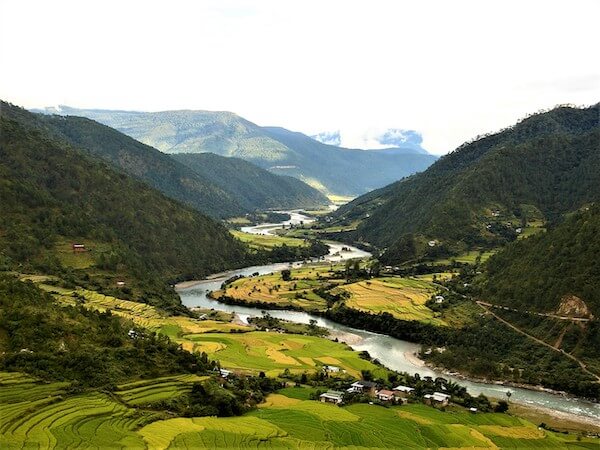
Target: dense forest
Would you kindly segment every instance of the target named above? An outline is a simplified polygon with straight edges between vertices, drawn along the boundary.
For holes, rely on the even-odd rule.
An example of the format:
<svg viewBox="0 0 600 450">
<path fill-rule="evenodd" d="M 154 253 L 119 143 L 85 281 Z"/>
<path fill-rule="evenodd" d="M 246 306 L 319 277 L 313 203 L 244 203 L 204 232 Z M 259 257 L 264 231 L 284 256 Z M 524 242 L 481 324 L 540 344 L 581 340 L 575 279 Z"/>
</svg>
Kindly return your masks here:
<svg viewBox="0 0 600 450">
<path fill-rule="evenodd" d="M 171 155 L 175 159 L 185 165 L 236 199 L 247 210 L 287 209 L 312 208 L 328 205 L 329 201 L 322 193 L 293 177 L 276 175 L 251 163 L 238 158 L 230 157 L 225 157 L 211 153 L 181 153 Z"/>
<path fill-rule="evenodd" d="M 600 198 L 600 129 L 598 122 L 600 106 L 596 106 L 583 109 L 560 107 L 549 112 L 529 117 L 513 127 L 465 144 L 450 154 L 443 157 L 423 173 L 406 178 L 394 184 L 360 197 L 336 212 L 335 223 L 348 224 L 356 220 L 363 220 L 356 231 L 350 235 L 350 239 L 369 242 L 387 250 L 382 259 L 387 262 L 407 261 L 416 257 L 450 255 L 469 248 L 498 246 L 516 239 L 516 229 L 537 221 L 557 222 L 563 214 Z M 438 240 L 435 251 L 440 254 L 428 255 L 430 250 L 426 244 L 429 240 Z"/>
<path fill-rule="evenodd" d="M 109 312 L 102 313 L 88 309 L 83 306 L 68 306 L 56 304 L 52 295 L 42 291 L 31 282 L 22 282 L 11 276 L 1 275 L 0 281 L 0 348 L 5 356 L 0 359 L 1 370 L 22 371 L 47 380 L 73 381 L 82 386 L 110 386 L 120 381 L 142 377 L 155 377 L 172 374 L 207 372 L 215 367 L 215 363 L 208 361 L 206 355 L 192 354 L 182 349 L 163 335 L 157 335 L 140 328 Z"/>
<path fill-rule="evenodd" d="M 33 114 L 3 104 L 6 116 L 25 121 L 30 125 L 42 129 L 56 137 L 107 161 L 129 174 L 144 181 L 166 195 L 215 218 L 228 218 L 271 208 L 311 208 L 328 203 L 327 199 L 316 190 L 298 180 L 274 175 L 252 164 L 235 159 L 206 154 L 198 155 L 198 159 L 177 161 L 160 151 L 107 126 L 83 117 Z"/>
<path fill-rule="evenodd" d="M 596 205 L 574 214 L 559 225 L 549 231 L 511 244 L 491 258 L 487 263 L 479 296 L 486 301 L 519 309 L 526 309 L 544 312 L 558 312 L 561 308 L 561 304 L 578 297 L 581 317 L 593 316 L 600 317 L 600 292 L 598 288 L 598 280 L 600 276 L 600 206 Z M 581 301 L 585 304 L 590 313 L 585 314 Z"/>
<path fill-rule="evenodd" d="M 0 119 L 0 264 L 3 269 L 38 270 L 47 273 L 65 272 L 58 250 L 73 243 L 82 242 L 86 244 L 86 255 L 94 269 L 79 277 L 79 281 L 94 282 L 102 286 L 113 286 L 117 278 L 130 277 L 131 286 L 138 294 L 137 299 L 168 308 L 178 308 L 180 303 L 176 294 L 167 288 L 167 280 L 202 276 L 244 264 L 248 257 L 247 248 L 232 237 L 224 227 L 194 210 L 164 196 L 141 182 L 137 181 L 59 140 L 29 123 L 31 114 L 3 103 Z"/>
</svg>

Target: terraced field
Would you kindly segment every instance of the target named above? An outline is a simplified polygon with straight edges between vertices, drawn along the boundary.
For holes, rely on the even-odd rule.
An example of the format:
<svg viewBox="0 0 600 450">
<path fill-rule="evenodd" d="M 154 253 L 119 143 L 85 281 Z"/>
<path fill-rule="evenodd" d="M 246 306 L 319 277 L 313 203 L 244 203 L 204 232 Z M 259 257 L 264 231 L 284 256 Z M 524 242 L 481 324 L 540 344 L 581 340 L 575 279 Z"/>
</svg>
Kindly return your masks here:
<svg viewBox="0 0 600 450">
<path fill-rule="evenodd" d="M 400 319 L 411 320 L 433 323 L 437 325 L 445 325 L 442 320 L 434 317 L 434 312 L 425 306 L 425 302 L 436 292 L 435 286 L 428 281 L 405 278 L 387 277 L 358 282 L 336 288 L 350 293 L 350 297 L 346 302 L 347 306 L 356 309 L 373 313 L 387 312 Z"/>
<path fill-rule="evenodd" d="M 174 419 L 155 422 L 142 428 L 139 432 L 151 448 L 291 448 L 314 449 L 353 448 L 587 448 L 597 448 L 597 441 L 590 439 L 576 440 L 575 436 L 565 436 L 541 430 L 529 422 L 504 414 L 472 414 L 464 411 L 442 412 L 430 407 L 419 405 L 386 408 L 374 405 L 357 404 L 342 408 L 314 401 L 294 399 L 276 393 L 275 399 L 267 399 L 267 405 L 242 417 L 228 418 L 204 418 Z"/>
<path fill-rule="evenodd" d="M 41 288 L 53 293 L 58 300 L 67 304 L 82 304 L 88 308 L 103 311 L 109 310 L 133 322 L 137 325 L 167 335 L 175 341 L 180 343 L 185 348 L 190 351 L 194 351 L 194 343 L 181 337 L 187 334 L 214 332 L 249 331 L 249 327 L 229 322 L 213 320 L 201 320 L 180 316 L 166 316 L 154 307 L 146 304 L 125 300 L 81 288 L 70 290 L 50 285 L 40 284 Z"/>
<path fill-rule="evenodd" d="M 105 394 L 96 392 L 70 396 L 66 394 L 64 389 L 69 383 L 42 383 L 24 375 L 1 373 L 0 378 L 0 440 L 2 449 L 19 448 L 82 448 L 141 448 L 145 447 L 143 440 L 134 431 L 155 418 L 150 414 L 141 414 L 115 401 Z"/>
<path fill-rule="evenodd" d="M 191 391 L 193 383 L 200 382 L 209 378 L 190 374 L 158 378 L 149 380 L 145 380 L 119 385 L 115 393 L 123 402 L 129 405 L 134 406 L 153 403 L 182 395 Z"/>
<path fill-rule="evenodd" d="M 66 383 L 44 383 L 22 374 L 0 373 L 0 449 L 37 448 L 41 449 L 92 448 L 114 449 L 123 448 L 171 449 L 180 448 L 273 448 L 326 449 L 356 447 L 363 448 L 545 448 L 597 449 L 597 440 L 553 433 L 539 429 L 529 422 L 506 414 L 472 414 L 461 409 L 443 412 L 428 406 L 417 404 L 386 408 L 377 405 L 357 404 L 342 408 L 308 399 L 312 388 L 286 388 L 271 396 L 256 410 L 241 417 L 219 418 L 212 417 L 167 419 L 139 408 L 144 405 L 184 391 L 189 384 L 202 379 L 191 375 L 144 380 L 119 386 L 114 396 L 99 392 L 70 395 L 65 392 Z"/>
<path fill-rule="evenodd" d="M 317 337 L 298 335 L 292 335 L 270 332 L 250 332 L 241 334 L 206 333 L 185 337 L 196 342 L 200 349 L 221 362 L 222 367 L 242 369 L 256 372 L 263 371 L 270 376 L 277 376 L 287 368 L 292 372 L 301 373 L 305 371 L 313 372 L 323 365 L 335 365 L 340 367 L 353 377 L 359 377 L 361 369 L 371 370 L 378 376 L 386 376 L 386 370 L 358 357 L 358 354 L 344 344 Z"/>
</svg>

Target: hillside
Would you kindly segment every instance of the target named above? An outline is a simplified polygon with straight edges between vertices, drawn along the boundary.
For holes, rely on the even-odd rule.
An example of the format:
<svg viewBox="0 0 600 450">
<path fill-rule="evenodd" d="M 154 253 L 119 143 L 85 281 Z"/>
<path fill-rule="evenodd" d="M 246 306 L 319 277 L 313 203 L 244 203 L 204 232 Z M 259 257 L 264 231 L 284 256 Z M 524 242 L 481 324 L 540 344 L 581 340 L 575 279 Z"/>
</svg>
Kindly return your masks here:
<svg viewBox="0 0 600 450">
<path fill-rule="evenodd" d="M 275 175 L 270 172 L 242 159 L 231 157 L 225 157 L 210 153 L 182 153 L 171 155 L 173 159 L 184 165 L 233 197 L 247 210 L 286 209 L 313 208 L 329 204 L 329 200 L 317 190 L 297 179 L 292 177 Z"/>
<path fill-rule="evenodd" d="M 293 176 L 326 193 L 354 196 L 385 185 L 412 173 L 423 170 L 436 160 L 432 155 L 398 151 L 354 150 L 323 144 L 305 135 L 280 128 L 261 127 L 232 113 L 204 111 L 171 111 L 150 113 L 139 112 L 79 109 L 62 106 L 58 108 L 48 108 L 43 112 L 87 117 L 105 124 L 164 152 L 171 153 L 197 153 L 210 152 L 224 156 L 234 156 L 254 163 L 277 174 Z"/>
<path fill-rule="evenodd" d="M 334 223 L 347 224 L 358 220 L 362 221 L 351 239 L 367 241 L 381 248 L 388 248 L 383 260 L 391 261 L 405 261 L 428 255 L 432 257 L 452 255 L 469 248 L 493 247 L 515 239 L 518 229 L 559 220 L 563 214 L 600 197 L 600 128 L 598 124 L 599 105 L 584 109 L 561 107 L 545 113 L 532 116 L 510 128 L 465 144 L 452 153 L 442 158 L 424 172 L 404 179 L 359 198 L 338 210 Z M 427 241 L 435 241 L 432 247 L 427 246 Z"/>
<path fill-rule="evenodd" d="M 166 280 L 187 277 L 198 277 L 243 264 L 247 256 L 246 248 L 232 237 L 224 227 L 194 210 L 164 196 L 147 185 L 111 168 L 101 160 L 97 160 L 30 124 L 36 120 L 29 112 L 3 103 L 0 115 L 0 206 L 0 266 L 5 269 L 40 270 L 46 273 L 68 273 L 71 280 L 113 290 L 117 279 L 127 279 L 129 295 L 141 301 L 179 309 L 179 299 L 174 292 L 166 287 Z M 71 249 L 71 243 L 84 243 L 87 251 L 76 255 Z M 87 269 L 83 273 L 74 269 Z"/>
<path fill-rule="evenodd" d="M 222 218 L 237 216 L 247 213 L 270 208 L 288 208 L 292 209 L 317 206 L 327 204 L 327 200 L 315 190 L 300 182 L 292 183 L 287 179 L 274 176 L 267 172 L 249 164 L 243 168 L 238 164 L 238 171 L 229 171 L 230 182 L 226 184 L 222 182 L 222 178 L 212 175 L 224 169 L 227 164 L 227 158 L 204 158 L 202 166 L 198 165 L 192 170 L 152 147 L 141 143 L 118 131 L 94 121 L 83 117 L 47 115 L 36 114 L 31 124 L 39 127 L 72 144 L 106 160 L 128 173 L 146 182 L 166 195 L 213 217 Z M 241 188 L 251 186 L 259 176 L 268 178 L 270 191 L 262 196 L 256 193 L 250 194 Z"/>
<path fill-rule="evenodd" d="M 504 305 L 519 309 L 528 309 L 548 313 L 553 313 L 578 317 L 600 317 L 600 293 L 598 289 L 598 280 L 600 276 L 600 238 L 600 206 L 594 206 L 575 214 L 556 227 L 548 231 L 510 245 L 488 260 L 480 297 L 494 304 Z"/>
</svg>

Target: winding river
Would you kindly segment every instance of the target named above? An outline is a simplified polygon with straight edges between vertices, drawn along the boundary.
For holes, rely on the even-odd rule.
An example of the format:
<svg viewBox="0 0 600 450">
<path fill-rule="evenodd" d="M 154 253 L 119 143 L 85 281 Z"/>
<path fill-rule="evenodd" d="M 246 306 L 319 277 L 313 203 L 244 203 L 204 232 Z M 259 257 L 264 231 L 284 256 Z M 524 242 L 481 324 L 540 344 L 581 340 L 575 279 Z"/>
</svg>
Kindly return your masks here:
<svg viewBox="0 0 600 450">
<path fill-rule="evenodd" d="M 508 387 L 497 384 L 467 381 L 428 368 L 412 355 L 419 350 L 420 345 L 388 336 L 350 327 L 304 312 L 284 310 L 265 310 L 273 317 L 306 324 L 311 320 L 316 320 L 318 325 L 328 329 L 333 337 L 345 342 L 357 351 L 367 350 L 370 355 L 392 370 L 435 377 L 442 376 L 466 387 L 471 395 L 483 394 L 495 398 L 504 398 L 509 389 L 512 394 L 510 401 L 586 417 L 600 423 L 600 404 L 558 394 L 515 387 Z M 261 275 L 276 272 L 292 266 L 299 267 L 304 263 L 298 262 L 293 264 L 281 263 L 249 267 L 222 273 L 194 283 L 187 283 L 177 288 L 184 305 L 188 307 L 200 307 L 236 313 L 244 323 L 250 317 L 261 316 L 264 309 L 237 305 L 228 305 L 209 298 L 208 292 L 220 289 L 222 282 L 235 275 L 247 276 L 257 273 Z M 332 262 L 355 258 L 361 258 L 369 256 L 367 252 L 335 242 L 328 242 L 331 251 L 324 259 Z M 309 223 L 311 219 L 297 212 L 289 212 L 291 219 L 285 222 L 276 224 L 263 224 L 253 227 L 243 227 L 242 231 L 255 234 L 270 234 L 273 230 L 289 224 Z M 350 248 L 350 251 L 342 251 L 342 247 Z"/>
</svg>

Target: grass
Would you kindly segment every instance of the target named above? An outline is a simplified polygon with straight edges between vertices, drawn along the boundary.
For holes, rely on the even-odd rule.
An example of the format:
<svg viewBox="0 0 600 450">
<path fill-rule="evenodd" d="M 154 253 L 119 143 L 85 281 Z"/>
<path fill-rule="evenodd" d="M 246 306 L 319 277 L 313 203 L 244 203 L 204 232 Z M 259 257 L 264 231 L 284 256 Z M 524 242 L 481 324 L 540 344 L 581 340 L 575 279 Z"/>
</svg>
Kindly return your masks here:
<svg viewBox="0 0 600 450">
<path fill-rule="evenodd" d="M 443 321 L 433 316 L 434 312 L 425 306 L 425 302 L 436 292 L 435 286 L 427 281 L 408 278 L 389 277 L 368 280 L 341 286 L 337 289 L 346 291 L 352 296 L 345 302 L 348 307 L 376 314 L 383 312 L 387 312 L 400 319 L 420 321 L 440 325 L 446 325 Z"/>
<path fill-rule="evenodd" d="M 294 238 L 276 235 L 263 235 L 246 233 L 234 230 L 229 231 L 239 240 L 247 244 L 254 249 L 264 249 L 269 250 L 277 246 L 286 245 L 290 247 L 300 247 L 308 245 L 303 239 Z"/>
<path fill-rule="evenodd" d="M 337 365 L 353 377 L 360 377 L 360 370 L 371 370 L 378 376 L 386 376 L 386 370 L 360 358 L 357 353 L 344 344 L 317 337 L 300 335 L 290 335 L 272 332 L 251 332 L 247 333 L 233 333 L 227 334 L 219 333 L 201 334 L 187 337 L 195 342 L 199 349 L 205 351 L 212 357 L 219 360 L 222 366 L 226 368 L 254 372 L 264 371 L 268 376 L 277 376 L 287 369 L 294 373 L 313 372 L 326 364 Z"/>
<path fill-rule="evenodd" d="M 505 414 L 473 414 L 463 411 L 442 412 L 423 405 L 410 405 L 386 408 L 377 405 L 359 404 L 342 407 L 302 399 L 292 394 L 306 389 L 288 388 L 268 398 L 266 405 L 242 417 L 173 419 L 154 422 L 139 431 L 150 448 L 252 448 L 256 447 L 273 448 L 325 449 L 342 448 L 439 448 L 594 448 L 598 442 L 584 437 L 579 442 L 574 435 L 566 436 L 538 429 L 530 422 Z"/>
</svg>

